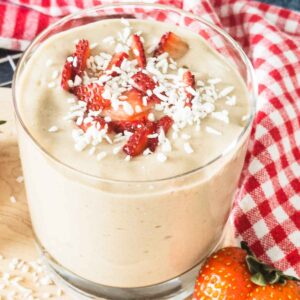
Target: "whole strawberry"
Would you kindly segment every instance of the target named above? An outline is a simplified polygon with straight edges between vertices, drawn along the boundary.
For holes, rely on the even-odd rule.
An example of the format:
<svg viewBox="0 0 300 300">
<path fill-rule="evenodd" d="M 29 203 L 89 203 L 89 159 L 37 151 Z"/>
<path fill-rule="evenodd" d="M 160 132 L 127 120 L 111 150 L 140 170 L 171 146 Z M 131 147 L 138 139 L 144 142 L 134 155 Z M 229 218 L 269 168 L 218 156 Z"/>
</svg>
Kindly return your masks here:
<svg viewBox="0 0 300 300">
<path fill-rule="evenodd" d="M 201 270 L 196 282 L 194 291 L 193 300 L 207 300 L 211 299 L 216 300 L 234 299 L 253 300 L 261 300 L 278 299 L 285 300 L 300 300 L 300 286 L 297 278 L 285 275 L 282 272 L 271 267 L 258 260 L 253 254 L 245 242 L 241 242 L 241 247 L 229 247 L 221 249 L 208 258 Z"/>
</svg>

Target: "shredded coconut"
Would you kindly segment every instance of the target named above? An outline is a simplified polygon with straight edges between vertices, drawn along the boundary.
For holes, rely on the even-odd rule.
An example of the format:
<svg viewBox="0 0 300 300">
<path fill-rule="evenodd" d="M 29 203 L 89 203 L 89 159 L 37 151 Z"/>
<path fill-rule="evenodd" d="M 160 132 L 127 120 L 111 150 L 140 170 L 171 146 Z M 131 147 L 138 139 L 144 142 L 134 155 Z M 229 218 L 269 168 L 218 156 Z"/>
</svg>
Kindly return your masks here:
<svg viewBox="0 0 300 300">
<path fill-rule="evenodd" d="M 10 202 L 14 204 L 18 201 L 16 199 L 15 196 L 11 196 L 10 198 Z"/>
<path fill-rule="evenodd" d="M 18 183 L 22 183 L 24 181 L 24 177 L 22 176 L 18 176 L 16 179 L 16 180 Z"/>
<path fill-rule="evenodd" d="M 107 153 L 103 151 L 104 152 L 100 152 L 97 156 L 98 157 L 96 157 L 98 161 L 102 160 L 103 158 L 107 156 Z"/>
<path fill-rule="evenodd" d="M 58 131 L 58 127 L 57 126 L 53 126 L 49 128 L 48 131 L 48 132 L 53 133 Z"/>
<path fill-rule="evenodd" d="M 190 154 L 194 152 L 194 151 L 191 146 L 188 142 L 185 142 L 184 145 L 184 151 L 188 154 Z"/>
<path fill-rule="evenodd" d="M 206 126 L 206 131 L 209 133 L 217 135 L 221 135 L 223 134 L 219 131 L 209 126 Z"/>
<path fill-rule="evenodd" d="M 163 153 L 159 152 L 160 153 L 157 153 L 156 157 L 159 162 L 165 162 L 167 160 L 167 156 Z"/>
<path fill-rule="evenodd" d="M 216 111 L 216 104 L 219 99 L 224 98 L 226 105 L 232 106 L 236 104 L 236 96 L 232 94 L 234 90 L 234 86 L 225 86 L 221 78 L 210 78 L 206 80 L 197 78 L 195 87 L 189 86 L 182 80 L 187 68 L 178 66 L 175 60 L 171 58 L 167 52 L 163 53 L 157 57 L 147 57 L 147 67 L 141 71 L 151 77 L 156 84 L 154 90 L 148 89 L 143 97 L 141 104 L 132 103 L 124 93 L 136 85 L 131 77 L 140 70 L 137 59 L 124 59 L 120 65 L 114 66 L 108 71 L 107 68 L 111 61 L 112 55 L 103 51 L 93 54 L 87 60 L 87 70 L 82 77 L 76 75 L 73 81 L 69 79 L 68 84 L 70 88 L 83 84 L 93 83 L 103 86 L 102 97 L 111 101 L 112 110 L 120 110 L 130 117 L 136 113 L 142 113 L 144 108 L 156 97 L 160 100 L 160 104 L 156 103 L 153 108 L 153 112 L 148 113 L 148 120 L 154 123 L 157 115 L 169 116 L 174 121 L 171 141 L 167 138 L 162 129 L 158 134 L 151 134 L 147 138 L 158 138 L 159 152 L 156 158 L 163 163 L 167 158 L 166 153 L 172 151 L 172 140 L 176 140 L 180 137 L 184 141 L 183 146 L 185 152 L 189 154 L 194 151 L 188 141 L 192 136 L 181 132 L 188 126 L 193 126 L 197 132 L 201 129 L 201 120 L 209 116 L 228 124 L 230 120 L 228 110 Z M 102 159 L 108 154 L 101 150 L 101 143 L 105 142 L 110 144 L 121 143 L 112 149 L 112 153 L 116 154 L 120 152 L 124 144 L 133 133 L 126 132 L 113 136 L 109 134 L 108 125 L 102 128 L 99 123 L 94 121 L 94 117 L 101 116 L 103 111 L 88 111 L 86 103 L 70 97 L 67 101 L 71 104 L 68 114 L 63 118 L 70 122 L 72 121 L 79 126 L 83 124 L 89 124 L 85 131 L 80 129 L 73 131 L 74 146 L 77 151 L 87 150 L 90 156 L 96 154 L 97 161 Z M 101 42 L 114 46 L 115 53 L 124 51 L 128 53 L 132 42 L 132 29 L 127 19 L 122 20 L 124 27 L 114 36 L 106 36 Z M 153 40 L 147 43 L 147 53 L 152 53 L 158 42 Z M 206 125 L 205 130 L 210 133 L 220 136 L 222 133 Z M 76 66 L 78 62 L 76 57 L 71 56 L 66 59 Z M 103 120 L 107 123 L 112 121 L 110 116 L 105 116 Z M 146 149 L 143 154 L 147 155 L 152 154 L 150 150 Z M 134 49 L 133 53 L 139 56 L 139 50 Z M 97 47 L 98 43 L 93 43 L 90 48 Z M 127 156 L 124 160 L 129 161 L 131 156 Z M 217 85 L 221 83 L 222 85 L 221 91 Z M 142 32 L 136 33 L 142 38 Z M 53 78 L 57 75 L 54 70 Z M 188 100 L 186 94 L 190 95 Z"/>
</svg>

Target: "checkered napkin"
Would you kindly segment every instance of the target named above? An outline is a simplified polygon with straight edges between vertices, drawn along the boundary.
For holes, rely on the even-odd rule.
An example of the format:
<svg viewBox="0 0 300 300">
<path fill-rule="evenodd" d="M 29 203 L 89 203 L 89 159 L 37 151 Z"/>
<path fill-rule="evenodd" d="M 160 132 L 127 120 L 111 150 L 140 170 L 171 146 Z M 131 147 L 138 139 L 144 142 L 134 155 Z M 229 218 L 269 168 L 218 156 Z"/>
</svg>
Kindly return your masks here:
<svg viewBox="0 0 300 300">
<path fill-rule="evenodd" d="M 256 119 L 247 155 L 240 188 L 237 194 L 232 217 L 238 239 L 246 240 L 259 257 L 292 275 L 300 276 L 300 14 L 287 10 L 253 1 L 245 0 L 168 0 L 155 2 L 173 5 L 206 18 L 222 27 L 241 44 L 253 63 L 259 83 L 259 95 Z M 85 7 L 90 7 L 102 2 L 95 0 L 12 0 L 4 2 L 0 0 L 0 47 L 22 49 L 46 26 L 62 16 Z"/>
</svg>

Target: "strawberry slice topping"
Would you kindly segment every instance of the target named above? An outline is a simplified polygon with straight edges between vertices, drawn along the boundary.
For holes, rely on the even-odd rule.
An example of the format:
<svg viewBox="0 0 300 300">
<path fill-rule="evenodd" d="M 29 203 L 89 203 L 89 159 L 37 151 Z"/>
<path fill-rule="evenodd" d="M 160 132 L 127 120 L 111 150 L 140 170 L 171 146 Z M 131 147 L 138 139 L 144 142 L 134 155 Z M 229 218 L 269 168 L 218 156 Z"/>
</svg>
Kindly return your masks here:
<svg viewBox="0 0 300 300">
<path fill-rule="evenodd" d="M 161 103 L 160 98 L 165 99 L 156 91 L 166 83 L 160 80 L 159 75 L 157 78 L 146 71 L 147 62 L 142 39 L 138 34 L 132 34 L 130 42 L 130 52 L 118 52 L 104 61 L 107 66 L 106 71 L 101 67 L 94 68 L 93 63 L 87 70 L 87 63 L 90 56 L 90 46 L 88 40 L 82 39 L 76 44 L 75 52 L 69 56 L 64 65 L 62 72 L 61 85 L 63 89 L 75 95 L 80 101 L 84 101 L 87 105 L 83 105 L 84 114 L 83 123 L 81 117 L 75 121 L 80 128 L 90 136 L 94 129 L 99 131 L 104 128 L 109 132 L 120 133 L 129 132 L 133 133 L 123 147 L 123 152 L 132 157 L 139 155 L 147 148 L 152 152 L 156 151 L 159 141 L 158 135 L 167 134 L 173 123 L 173 119 L 166 115 L 157 121 L 152 120 L 153 109 L 156 103 Z M 158 45 L 154 52 L 154 56 L 158 56 L 166 52 L 174 59 L 180 58 L 188 52 L 189 45 L 173 32 L 167 32 L 162 36 Z M 184 89 L 181 85 L 173 91 L 182 93 L 183 88 L 186 96 L 186 105 L 191 108 L 195 86 L 195 77 L 188 69 L 183 75 L 182 81 L 185 85 Z M 122 77 L 118 70 L 128 59 L 136 59 L 138 65 L 130 65 L 122 71 Z M 100 78 L 95 83 L 95 77 L 103 75 L 111 75 L 105 81 Z M 74 85 L 69 86 L 69 81 L 75 81 Z M 94 146 L 94 139 L 90 143 Z M 83 80 L 78 80 L 78 75 Z M 91 83 L 83 84 L 82 81 Z M 97 117 L 90 117 L 97 114 Z M 166 92 L 161 93 L 166 96 Z"/>
<path fill-rule="evenodd" d="M 146 66 L 146 58 L 144 49 L 143 44 L 139 35 L 135 34 L 132 37 L 131 45 L 131 49 L 134 57 L 137 59 L 139 67 L 141 67 L 143 70 Z"/>
<path fill-rule="evenodd" d="M 151 108 L 151 107 L 150 103 L 148 106 L 143 106 L 143 102 L 142 99 L 144 95 L 142 92 L 134 88 L 130 89 L 132 90 L 127 91 L 122 94 L 123 98 L 125 95 L 128 99 L 121 101 L 124 102 L 120 104 L 118 110 L 113 110 L 115 109 L 111 108 L 108 109 L 103 112 L 106 116 L 110 116 L 113 122 L 114 121 L 128 121 L 139 120 L 143 119 Z"/>
<path fill-rule="evenodd" d="M 163 130 L 166 135 L 167 133 L 173 124 L 174 121 L 168 116 L 164 116 L 157 122 L 156 123 L 156 133 L 160 134 L 160 130 Z M 158 137 L 149 139 L 148 146 L 148 147 L 153 153 L 156 149 L 158 144 Z"/>
<path fill-rule="evenodd" d="M 147 148 L 148 144 L 148 135 L 151 134 L 151 130 L 146 127 L 140 127 L 142 128 L 137 128 L 126 144 L 124 145 L 123 150 L 126 154 L 131 156 L 132 157 L 136 156 L 140 154 Z"/>
<path fill-rule="evenodd" d="M 186 87 L 190 87 L 194 89 L 195 89 L 195 76 L 190 72 L 192 71 L 188 70 L 183 74 L 183 82 L 188 86 Z M 191 102 L 194 97 L 186 88 L 186 95 L 187 97 L 186 106 L 192 107 L 192 103 Z"/>
<path fill-rule="evenodd" d="M 132 76 L 132 78 L 137 88 L 143 92 L 146 93 L 147 90 L 151 90 L 152 91 L 155 87 L 156 85 L 153 79 L 149 76 L 141 71 L 138 72 Z"/>
<path fill-rule="evenodd" d="M 74 55 L 73 64 L 73 68 L 74 78 L 76 75 L 81 76 L 82 76 L 84 69 L 85 71 L 87 60 L 90 55 L 89 41 L 87 40 L 81 39 L 76 45 L 76 50 Z"/>
<path fill-rule="evenodd" d="M 125 131 L 133 132 L 139 128 L 143 127 L 145 124 L 145 120 L 143 119 L 139 120 L 129 121 L 117 121 L 111 122 L 111 125 L 114 132 L 118 133 L 122 133 Z"/>
<path fill-rule="evenodd" d="M 138 129 L 143 127 L 147 127 L 153 134 L 156 130 L 156 122 L 152 122 L 150 121 L 145 117 L 143 117 L 143 118 L 139 120 L 127 121 L 114 121 L 110 123 L 111 127 L 114 132 L 118 133 L 126 131 L 133 132 Z"/>
<path fill-rule="evenodd" d="M 124 59 L 128 59 L 129 57 L 127 53 L 125 52 L 122 52 L 114 54 L 107 68 L 107 70 L 109 70 L 113 69 L 114 65 L 116 67 L 120 67 Z M 117 76 L 118 74 L 118 73 L 114 71 L 111 75 L 113 76 Z"/>
<path fill-rule="evenodd" d="M 158 56 L 164 52 L 168 52 L 170 56 L 174 59 L 178 59 L 185 55 L 189 48 L 188 44 L 184 41 L 178 36 L 172 32 L 167 32 L 162 36 L 160 41 L 155 51 L 154 52 L 154 56 Z"/>
<path fill-rule="evenodd" d="M 152 78 L 146 74 L 141 71 L 138 72 L 132 76 L 133 81 L 134 81 L 136 88 L 145 93 L 147 92 L 147 90 L 153 91 L 153 90 L 156 86 L 156 84 Z M 152 95 L 148 97 L 148 101 L 159 104 L 161 101 L 156 95 L 152 94 Z"/>
<path fill-rule="evenodd" d="M 63 68 L 62 73 L 61 82 L 61 86 L 64 90 L 69 91 L 70 89 L 68 82 L 68 81 L 73 79 L 73 74 L 72 67 L 73 69 L 71 62 L 67 61 L 66 61 Z"/>
<path fill-rule="evenodd" d="M 110 101 L 102 97 L 102 93 L 104 89 L 104 87 L 99 85 L 95 83 L 91 83 L 86 85 L 81 85 L 73 89 L 74 94 L 78 97 L 79 100 L 85 101 L 88 105 L 87 104 L 87 109 L 94 110 L 92 111 L 99 110 L 110 107 Z"/>
<path fill-rule="evenodd" d="M 86 62 L 90 55 L 89 41 L 85 40 L 80 40 L 76 45 L 76 49 L 74 54 L 70 57 L 73 57 L 73 61 L 71 62 L 67 60 L 66 61 L 63 68 L 62 73 L 61 85 L 64 90 L 69 91 L 71 90 L 68 83 L 69 80 L 74 80 L 74 79 L 76 75 L 81 76 L 82 76 L 83 73 L 86 67 Z"/>
</svg>

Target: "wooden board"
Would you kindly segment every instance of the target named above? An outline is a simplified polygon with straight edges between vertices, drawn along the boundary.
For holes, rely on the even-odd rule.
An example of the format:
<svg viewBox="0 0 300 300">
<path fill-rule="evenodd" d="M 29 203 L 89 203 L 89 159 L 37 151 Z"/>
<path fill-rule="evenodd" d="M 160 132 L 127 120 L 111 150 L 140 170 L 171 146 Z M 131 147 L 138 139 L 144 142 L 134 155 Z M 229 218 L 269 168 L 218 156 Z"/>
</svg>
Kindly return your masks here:
<svg viewBox="0 0 300 300">
<path fill-rule="evenodd" d="M 66 296 L 58 296 L 61 292 L 51 281 L 48 276 L 42 269 L 40 265 L 35 247 L 25 195 L 24 184 L 16 181 L 22 176 L 22 171 L 19 156 L 16 133 L 12 102 L 11 89 L 0 88 L 0 120 L 5 120 L 8 122 L 0 127 L 0 232 L 0 299 L 24 299 L 24 288 L 28 290 L 28 295 L 31 289 L 34 299 L 45 299 L 51 296 L 51 299 L 71 299 Z M 9 278 L 6 277 L 10 274 Z"/>
<path fill-rule="evenodd" d="M 25 195 L 24 184 L 17 182 L 17 178 L 22 175 L 21 165 L 19 157 L 12 102 L 11 89 L 0 88 L 0 120 L 7 120 L 7 123 L 1 126 L 0 141 L 0 253 L 4 258 L 0 260 L 0 297 L 9 295 L 14 299 L 18 299 L 18 295 L 13 292 L 19 292 L 20 288 L 15 284 L 15 286 L 8 285 L 3 284 L 3 277 L 5 273 L 12 273 L 12 279 L 19 277 L 26 277 L 19 284 L 33 290 L 33 294 L 36 298 L 41 299 L 46 298 L 51 295 L 51 299 L 71 299 L 66 296 L 56 296 L 61 292 L 53 285 L 47 284 L 47 274 L 43 272 L 38 273 L 39 267 L 37 260 L 38 258 L 34 243 Z M 226 244 L 233 244 L 232 230 L 229 229 L 226 238 Z M 22 270 L 26 270 L 26 264 L 32 269 L 30 275 L 22 273 Z M 36 280 L 32 273 L 37 273 L 40 280 Z M 21 259 L 16 262 L 16 258 Z"/>
</svg>

